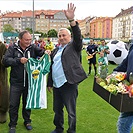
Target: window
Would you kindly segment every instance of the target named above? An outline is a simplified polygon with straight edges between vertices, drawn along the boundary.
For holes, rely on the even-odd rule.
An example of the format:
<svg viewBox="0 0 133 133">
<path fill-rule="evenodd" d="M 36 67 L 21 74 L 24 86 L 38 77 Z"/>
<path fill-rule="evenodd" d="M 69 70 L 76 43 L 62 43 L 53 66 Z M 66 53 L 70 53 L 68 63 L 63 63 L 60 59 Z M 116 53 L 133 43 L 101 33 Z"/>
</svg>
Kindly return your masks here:
<svg viewBox="0 0 133 133">
<path fill-rule="evenodd" d="M 27 21 L 30 21 L 30 18 L 27 18 Z"/>
</svg>

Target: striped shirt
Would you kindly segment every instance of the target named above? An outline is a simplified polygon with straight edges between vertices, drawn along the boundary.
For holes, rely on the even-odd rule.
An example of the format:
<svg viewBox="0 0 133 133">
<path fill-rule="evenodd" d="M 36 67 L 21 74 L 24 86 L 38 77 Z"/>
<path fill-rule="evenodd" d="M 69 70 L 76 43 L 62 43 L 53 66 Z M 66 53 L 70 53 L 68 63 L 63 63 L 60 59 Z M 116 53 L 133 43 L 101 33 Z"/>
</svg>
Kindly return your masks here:
<svg viewBox="0 0 133 133">
<path fill-rule="evenodd" d="M 26 109 L 32 109 L 47 108 L 47 104 L 46 89 L 46 75 L 50 70 L 49 71 L 50 67 L 50 64 L 49 57 L 46 53 L 43 57 L 38 60 L 39 59 L 29 58 L 27 64 L 26 62 L 26 67 L 28 74 L 28 81 L 29 79 L 28 88 L 28 93 L 27 100 Z"/>
</svg>

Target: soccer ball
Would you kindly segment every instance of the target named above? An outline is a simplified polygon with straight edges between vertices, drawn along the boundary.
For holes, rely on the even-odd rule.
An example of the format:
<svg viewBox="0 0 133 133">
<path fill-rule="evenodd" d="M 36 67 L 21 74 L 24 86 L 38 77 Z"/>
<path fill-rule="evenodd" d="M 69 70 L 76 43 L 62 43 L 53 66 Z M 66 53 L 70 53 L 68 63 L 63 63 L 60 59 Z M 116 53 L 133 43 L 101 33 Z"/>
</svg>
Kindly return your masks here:
<svg viewBox="0 0 133 133">
<path fill-rule="evenodd" d="M 128 53 L 128 50 L 126 48 L 126 44 L 124 42 L 116 40 L 114 40 L 110 41 L 108 44 L 107 42 L 107 46 L 109 46 L 110 54 L 107 55 L 107 56 L 109 63 L 114 64 L 120 64 L 126 57 Z"/>
</svg>

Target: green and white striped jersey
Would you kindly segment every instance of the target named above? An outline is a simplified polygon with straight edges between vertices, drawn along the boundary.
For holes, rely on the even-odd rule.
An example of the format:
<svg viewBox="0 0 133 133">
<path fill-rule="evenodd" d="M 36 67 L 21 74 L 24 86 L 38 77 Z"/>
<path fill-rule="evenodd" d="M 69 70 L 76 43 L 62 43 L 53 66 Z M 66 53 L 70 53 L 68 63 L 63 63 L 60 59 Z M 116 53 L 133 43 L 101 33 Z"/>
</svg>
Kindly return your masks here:
<svg viewBox="0 0 133 133">
<path fill-rule="evenodd" d="M 49 60 L 49 56 L 46 54 L 44 55 L 38 60 L 39 59 L 29 58 L 27 64 L 26 62 L 26 67 L 28 75 L 28 93 L 27 100 L 26 109 L 38 109 L 47 108 L 47 103 L 46 86 L 46 75 L 50 70 L 50 64 L 51 64 Z"/>
</svg>

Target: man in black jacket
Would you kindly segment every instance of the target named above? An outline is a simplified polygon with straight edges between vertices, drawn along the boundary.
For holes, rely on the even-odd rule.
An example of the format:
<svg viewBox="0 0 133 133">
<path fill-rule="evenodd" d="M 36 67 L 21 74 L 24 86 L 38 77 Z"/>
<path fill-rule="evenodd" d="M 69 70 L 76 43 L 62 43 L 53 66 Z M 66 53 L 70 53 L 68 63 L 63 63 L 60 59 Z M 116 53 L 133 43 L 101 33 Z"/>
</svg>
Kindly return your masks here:
<svg viewBox="0 0 133 133">
<path fill-rule="evenodd" d="M 118 133 L 131 133 L 133 125 L 133 111 L 131 112 L 121 112 L 119 117 L 118 120 L 117 125 Z M 131 41 L 130 44 L 131 47 L 130 48 L 127 56 L 119 66 L 114 69 L 114 71 L 121 72 L 126 72 L 127 75 L 126 76 L 127 81 L 131 82 L 130 79 L 131 78 L 133 77 L 130 77 L 130 74 L 133 73 L 133 41 Z"/>
<path fill-rule="evenodd" d="M 61 28 L 58 33 L 58 37 L 60 44 L 60 46 L 55 49 L 51 54 L 51 59 L 52 63 L 51 67 L 51 71 L 49 74 L 47 87 L 48 85 L 48 90 L 51 91 L 50 89 L 53 87 L 53 109 L 55 113 L 54 120 L 54 124 L 57 128 L 51 133 L 63 133 L 64 127 L 63 128 L 64 121 L 63 110 L 64 106 L 65 106 L 68 113 L 68 121 L 69 127 L 67 131 L 67 133 L 76 133 L 76 101 L 78 94 L 78 83 L 82 81 L 87 77 L 85 72 L 82 67 L 80 60 L 81 53 L 82 47 L 82 41 L 81 32 L 78 26 L 78 24 L 74 19 L 74 15 L 75 9 L 74 5 L 72 3 L 68 4 L 68 9 L 64 11 L 65 14 L 70 23 L 72 30 L 73 35 L 73 39 L 71 39 L 71 34 L 69 30 L 65 28 Z"/>
<path fill-rule="evenodd" d="M 19 42 L 9 47 L 5 54 L 3 58 L 3 63 L 5 66 L 6 67 L 11 67 L 10 78 L 10 88 L 9 113 L 10 120 L 9 124 L 10 130 L 9 128 L 9 133 L 13 133 L 17 132 L 15 130 L 17 123 L 18 117 L 18 113 L 20 101 L 21 94 L 22 96 L 22 101 L 23 105 L 22 109 L 22 113 L 24 121 L 24 124 L 27 130 L 31 130 L 32 129 L 30 116 L 31 112 L 31 110 L 26 110 L 25 105 L 26 107 L 26 101 L 28 90 L 28 76 L 25 69 L 25 65 L 24 65 L 28 60 L 29 57 L 36 58 L 39 56 L 41 56 L 45 53 L 50 54 L 50 52 L 49 50 L 45 51 L 36 46 L 35 44 L 31 44 L 32 39 L 31 35 L 28 31 L 24 31 L 19 34 Z"/>
</svg>

